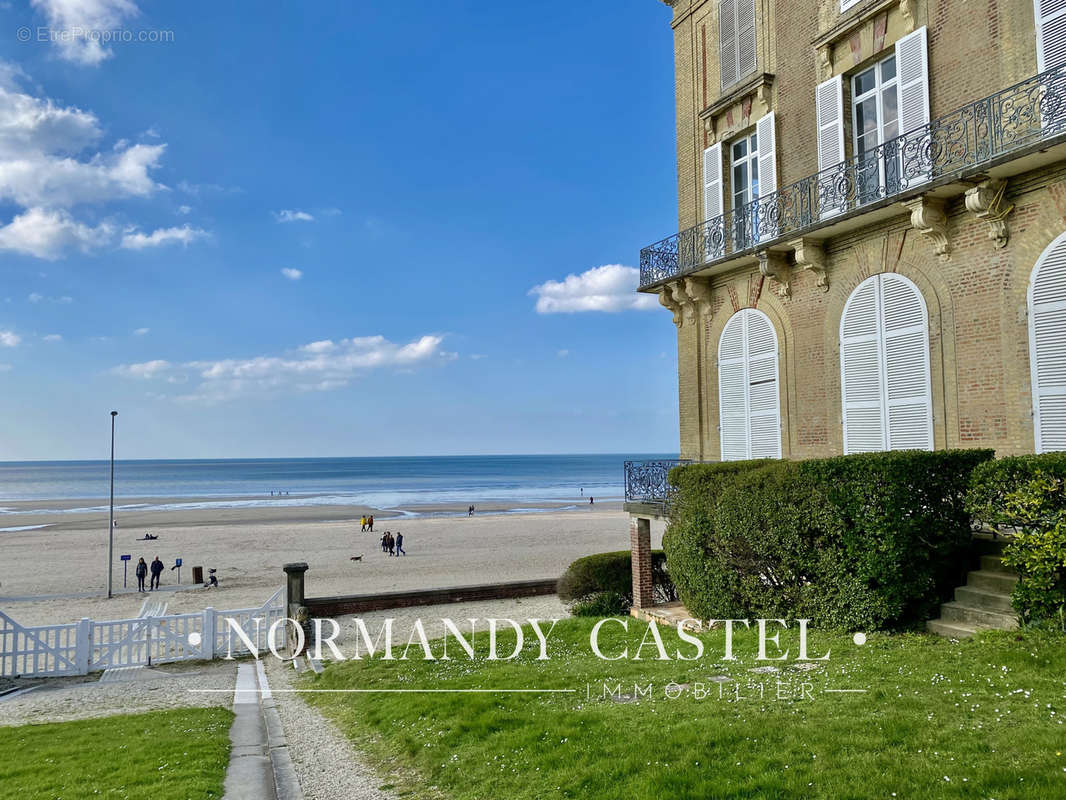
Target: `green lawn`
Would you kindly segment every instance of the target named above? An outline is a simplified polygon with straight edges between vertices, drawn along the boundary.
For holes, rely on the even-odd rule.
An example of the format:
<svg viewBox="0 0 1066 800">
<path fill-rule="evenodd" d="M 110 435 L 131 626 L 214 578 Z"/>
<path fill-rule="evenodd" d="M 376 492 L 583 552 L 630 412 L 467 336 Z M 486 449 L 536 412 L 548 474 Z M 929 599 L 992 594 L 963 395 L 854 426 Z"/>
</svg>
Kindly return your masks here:
<svg viewBox="0 0 1066 800">
<path fill-rule="evenodd" d="M 226 708 L 165 711 L 50 724 L 0 727 L 0 800 L 39 798 L 77 800 L 94 797 L 163 800 L 184 800 L 221 797 L 230 748 L 228 733 L 233 716 Z"/>
<path fill-rule="evenodd" d="M 736 661 L 723 661 L 724 634 L 718 631 L 702 636 L 709 649 L 699 661 L 655 661 L 653 649 L 645 648 L 642 661 L 601 661 L 591 654 L 588 638 L 594 621 L 575 619 L 561 621 L 550 638 L 551 661 L 534 661 L 531 647 L 515 662 L 470 661 L 452 642 L 453 661 L 414 660 L 410 661 L 350 661 L 329 666 L 324 675 L 308 678 L 305 689 L 554 688 L 577 691 L 554 694 L 321 693 L 305 696 L 342 727 L 401 791 L 427 797 L 435 786 L 448 798 L 649 798 L 833 798 L 1066 798 L 1066 638 L 1036 632 L 992 633 L 960 643 L 925 635 L 874 635 L 861 647 L 848 636 L 811 634 L 810 656 L 833 652 L 824 667 L 806 673 L 785 665 L 777 674 L 755 674 L 756 636 L 736 634 Z M 631 657 L 647 625 L 630 619 L 628 635 L 610 622 L 601 639 L 604 654 L 612 655 L 628 642 Z M 602 695 L 604 683 L 632 696 L 634 684 L 653 686 L 651 697 L 620 703 Z M 666 627 L 662 635 L 670 654 L 679 644 L 687 656 L 694 651 Z M 794 648 L 786 665 L 794 664 L 798 639 L 794 631 L 781 635 L 781 645 Z M 670 682 L 692 684 L 677 700 L 665 697 Z M 866 689 L 866 693 L 831 693 L 825 689 Z M 719 685 L 710 679 L 723 674 L 737 680 Z M 485 651 L 486 636 L 479 634 L 479 654 Z"/>
</svg>

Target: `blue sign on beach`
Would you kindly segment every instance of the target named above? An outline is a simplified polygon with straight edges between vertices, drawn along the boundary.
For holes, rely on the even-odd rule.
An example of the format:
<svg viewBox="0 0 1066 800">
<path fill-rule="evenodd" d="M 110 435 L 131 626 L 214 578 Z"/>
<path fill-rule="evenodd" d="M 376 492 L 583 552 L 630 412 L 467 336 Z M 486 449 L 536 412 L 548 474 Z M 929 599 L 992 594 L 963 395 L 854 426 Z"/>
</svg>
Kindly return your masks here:
<svg viewBox="0 0 1066 800">
<path fill-rule="evenodd" d="M 127 561 L 131 560 L 131 555 L 126 554 L 128 555 L 121 555 L 120 558 L 121 561 Z"/>
<path fill-rule="evenodd" d="M 183 563 L 181 558 L 177 558 L 175 562 L 175 566 L 179 567 L 182 566 L 182 562 Z"/>
</svg>

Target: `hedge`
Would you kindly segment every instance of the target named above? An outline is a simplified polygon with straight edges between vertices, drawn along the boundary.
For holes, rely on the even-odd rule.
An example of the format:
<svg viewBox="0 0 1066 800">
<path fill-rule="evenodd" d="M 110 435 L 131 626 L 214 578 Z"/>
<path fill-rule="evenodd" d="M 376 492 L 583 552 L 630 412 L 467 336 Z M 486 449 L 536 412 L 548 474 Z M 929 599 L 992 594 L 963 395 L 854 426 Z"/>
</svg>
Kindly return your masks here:
<svg viewBox="0 0 1066 800">
<path fill-rule="evenodd" d="M 1058 453 L 1008 457 L 980 465 L 974 472 L 966 505 L 977 521 L 1008 538 L 1003 553 L 1004 564 L 1017 571 L 1019 579 L 1012 593 L 1012 604 L 1024 622 L 1035 623 L 1050 620 L 1066 631 L 1066 453 Z"/>
<path fill-rule="evenodd" d="M 633 601 L 631 551 L 618 551 L 587 556 L 572 562 L 559 580 L 557 590 L 560 599 L 571 604 L 570 611 L 577 616 L 598 616 L 627 613 Z M 666 556 L 663 550 L 653 550 L 652 555 L 653 583 L 657 602 L 668 602 L 677 599 L 676 591 L 666 570 Z"/>
<path fill-rule="evenodd" d="M 972 469 L 993 456 L 990 450 L 898 451 L 795 462 L 739 462 L 729 465 L 680 466 L 670 476 L 678 491 L 669 511 L 670 521 L 664 541 L 671 576 L 686 607 L 698 618 L 807 617 L 817 626 L 865 630 L 908 627 L 930 618 L 957 585 L 971 535 L 971 520 L 964 503 Z"/>
</svg>

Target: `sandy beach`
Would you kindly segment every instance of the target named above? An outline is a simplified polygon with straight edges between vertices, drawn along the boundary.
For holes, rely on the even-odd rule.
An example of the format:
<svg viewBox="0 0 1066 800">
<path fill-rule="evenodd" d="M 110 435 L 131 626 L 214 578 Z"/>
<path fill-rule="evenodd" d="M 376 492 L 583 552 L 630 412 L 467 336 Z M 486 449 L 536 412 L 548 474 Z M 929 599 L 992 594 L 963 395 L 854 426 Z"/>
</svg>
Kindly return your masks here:
<svg viewBox="0 0 1066 800">
<path fill-rule="evenodd" d="M 628 519 L 617 502 L 563 511 L 502 512 L 508 507 L 480 506 L 478 514 L 467 518 L 463 509 L 444 506 L 409 510 L 428 516 L 409 517 L 400 512 L 377 512 L 374 534 L 360 532 L 359 517 L 369 509 L 357 506 L 280 506 L 121 512 L 115 534 L 115 556 L 131 554 L 127 587 L 136 588 L 133 566 L 141 556 L 150 562 L 157 554 L 166 566 L 160 598 L 167 600 L 169 613 L 188 613 L 210 607 L 229 609 L 259 606 L 284 584 L 283 563 L 307 561 L 307 594 L 313 596 L 393 591 L 557 577 L 575 557 L 629 547 Z M 136 616 L 145 596 L 129 590 L 108 601 L 104 596 L 108 512 L 96 509 L 62 514 L 50 513 L 57 508 L 93 508 L 96 501 L 25 502 L 4 504 L 16 513 L 2 515 L 0 527 L 50 525 L 40 529 L 0 532 L 0 608 L 24 624 L 50 624 L 82 618 L 117 619 Z M 169 591 L 177 582 L 177 573 L 170 568 L 177 557 L 183 559 L 182 582 L 191 583 L 193 565 L 218 569 L 219 590 L 196 588 Z M 407 557 L 390 557 L 381 551 L 379 539 L 384 530 L 403 532 Z M 122 588 L 122 565 L 115 568 L 115 589 Z M 160 537 L 155 541 L 137 541 L 148 529 Z M 139 501 L 159 506 L 163 500 L 154 498 Z M 662 531 L 653 532 L 657 547 Z"/>
</svg>

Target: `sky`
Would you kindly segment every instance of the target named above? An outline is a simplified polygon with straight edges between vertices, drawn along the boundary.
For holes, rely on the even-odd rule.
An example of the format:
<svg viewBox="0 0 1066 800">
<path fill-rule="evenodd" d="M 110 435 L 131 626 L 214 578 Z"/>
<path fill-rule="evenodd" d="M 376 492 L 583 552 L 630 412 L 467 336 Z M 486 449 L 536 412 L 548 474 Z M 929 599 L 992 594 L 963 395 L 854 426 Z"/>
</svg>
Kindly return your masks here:
<svg viewBox="0 0 1066 800">
<path fill-rule="evenodd" d="M 488 4 L 464 0 L 284 3 L 139 0 L 9 0 L 0 11 L 0 460 L 107 458 L 111 410 L 117 410 L 117 453 L 122 458 L 306 457 L 507 453 L 675 452 L 678 445 L 676 334 L 669 312 L 636 290 L 639 249 L 677 230 L 671 10 L 652 0 Z"/>
</svg>

